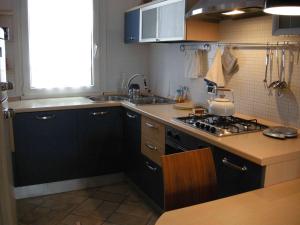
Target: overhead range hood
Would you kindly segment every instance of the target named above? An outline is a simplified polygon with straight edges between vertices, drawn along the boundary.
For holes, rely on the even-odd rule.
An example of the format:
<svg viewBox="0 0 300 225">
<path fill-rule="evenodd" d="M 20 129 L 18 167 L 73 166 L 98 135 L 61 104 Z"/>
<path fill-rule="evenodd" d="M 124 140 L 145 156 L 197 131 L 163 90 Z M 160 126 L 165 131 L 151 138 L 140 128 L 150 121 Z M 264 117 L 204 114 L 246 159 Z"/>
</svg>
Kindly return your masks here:
<svg viewBox="0 0 300 225">
<path fill-rule="evenodd" d="M 264 15 L 263 10 L 265 6 L 265 0 L 198 0 L 196 4 L 187 12 L 187 17 L 200 17 L 198 18 L 214 21 L 218 21 L 226 19 L 237 19 L 250 17 Z"/>
</svg>

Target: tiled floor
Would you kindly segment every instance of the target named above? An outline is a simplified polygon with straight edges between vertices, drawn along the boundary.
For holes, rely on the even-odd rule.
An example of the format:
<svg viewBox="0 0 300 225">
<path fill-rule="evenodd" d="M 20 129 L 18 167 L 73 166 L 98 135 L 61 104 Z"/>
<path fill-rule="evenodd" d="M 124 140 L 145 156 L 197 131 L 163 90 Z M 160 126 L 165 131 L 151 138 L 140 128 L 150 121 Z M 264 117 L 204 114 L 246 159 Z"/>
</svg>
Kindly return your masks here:
<svg viewBox="0 0 300 225">
<path fill-rule="evenodd" d="M 17 203 L 19 225 L 74 225 L 80 221 L 82 225 L 154 225 L 159 215 L 131 186 L 125 182 L 123 183 L 91 189 L 47 196 L 43 197 L 20 200 Z"/>
</svg>

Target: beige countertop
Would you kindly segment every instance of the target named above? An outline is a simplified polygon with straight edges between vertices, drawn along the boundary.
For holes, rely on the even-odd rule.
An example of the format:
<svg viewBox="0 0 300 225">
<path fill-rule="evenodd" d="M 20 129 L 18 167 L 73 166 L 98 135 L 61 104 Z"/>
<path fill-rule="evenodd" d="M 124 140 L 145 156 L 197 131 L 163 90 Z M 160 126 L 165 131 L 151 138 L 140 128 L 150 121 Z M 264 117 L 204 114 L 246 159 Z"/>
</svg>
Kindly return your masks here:
<svg viewBox="0 0 300 225">
<path fill-rule="evenodd" d="M 180 110 L 174 109 L 172 105 L 153 105 L 135 106 L 127 102 L 115 102 L 95 103 L 86 98 L 79 97 L 77 98 L 45 99 L 16 101 L 9 104 L 17 113 L 25 112 L 46 111 L 53 110 L 76 109 L 83 108 L 104 107 L 121 106 L 125 107 L 168 125 L 201 139 L 216 146 L 238 155 L 251 161 L 263 166 L 278 163 L 295 159 L 300 159 L 300 137 L 298 138 L 286 140 L 279 140 L 266 137 L 260 132 L 238 135 L 227 137 L 216 137 L 212 135 L 185 125 L 174 120 L 175 117 L 186 116 L 191 112 L 188 110 Z M 262 120 L 258 121 L 262 123 L 271 126 L 277 124 Z"/>
<path fill-rule="evenodd" d="M 238 195 L 231 197 L 218 200 L 181 209 L 167 212 L 162 215 L 157 222 L 156 225 L 300 225 L 300 179 L 296 180 L 269 187 Z"/>
</svg>

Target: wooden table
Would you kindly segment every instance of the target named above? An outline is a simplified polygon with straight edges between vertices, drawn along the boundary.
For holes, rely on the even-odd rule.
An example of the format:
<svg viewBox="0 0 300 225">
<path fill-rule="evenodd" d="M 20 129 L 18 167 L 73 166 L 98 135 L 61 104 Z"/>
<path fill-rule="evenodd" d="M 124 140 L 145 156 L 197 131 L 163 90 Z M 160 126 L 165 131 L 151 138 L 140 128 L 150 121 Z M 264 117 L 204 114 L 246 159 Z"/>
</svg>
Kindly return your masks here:
<svg viewBox="0 0 300 225">
<path fill-rule="evenodd" d="M 162 215 L 157 222 L 156 225 L 300 225 L 300 179 L 262 189 L 211 202 L 201 204 L 186 208 L 167 212 Z"/>
</svg>

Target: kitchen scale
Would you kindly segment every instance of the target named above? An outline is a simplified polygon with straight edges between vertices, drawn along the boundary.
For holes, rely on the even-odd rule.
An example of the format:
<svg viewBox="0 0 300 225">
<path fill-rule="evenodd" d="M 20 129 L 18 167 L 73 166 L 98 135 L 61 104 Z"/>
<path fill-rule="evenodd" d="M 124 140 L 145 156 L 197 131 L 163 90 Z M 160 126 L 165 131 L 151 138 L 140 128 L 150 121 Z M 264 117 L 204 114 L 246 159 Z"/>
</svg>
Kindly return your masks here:
<svg viewBox="0 0 300 225">
<path fill-rule="evenodd" d="M 263 131 L 263 134 L 269 137 L 280 139 L 292 138 L 296 138 L 298 135 L 298 131 L 296 129 L 287 127 L 271 127 L 273 128 L 269 128 Z"/>
</svg>

